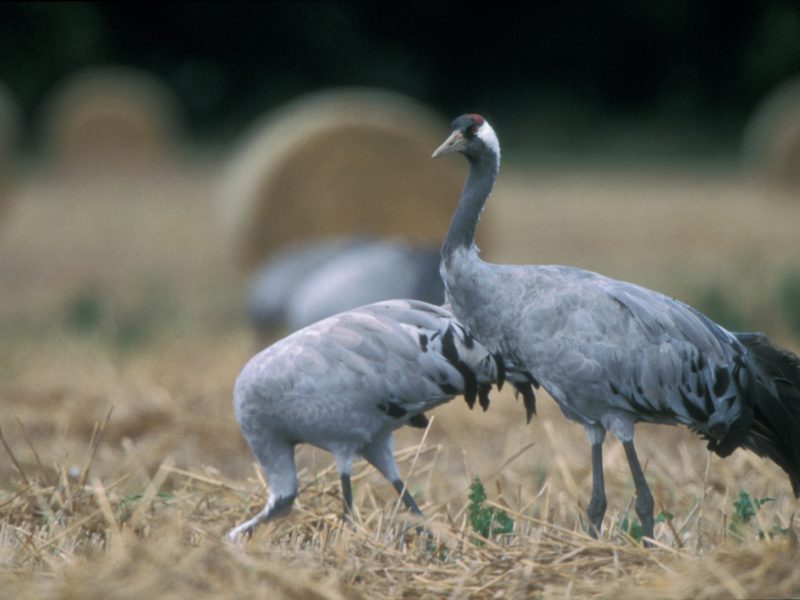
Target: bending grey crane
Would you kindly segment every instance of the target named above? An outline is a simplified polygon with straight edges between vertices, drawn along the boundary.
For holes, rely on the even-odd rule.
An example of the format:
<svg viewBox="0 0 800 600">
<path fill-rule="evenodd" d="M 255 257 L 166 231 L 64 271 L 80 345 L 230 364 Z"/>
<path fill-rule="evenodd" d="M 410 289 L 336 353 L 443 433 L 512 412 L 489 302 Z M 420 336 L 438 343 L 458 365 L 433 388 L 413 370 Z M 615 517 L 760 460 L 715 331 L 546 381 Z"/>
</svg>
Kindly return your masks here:
<svg viewBox="0 0 800 600">
<path fill-rule="evenodd" d="M 490 352 L 498 352 L 525 367 L 555 400 L 566 417 L 583 425 L 591 446 L 593 483 L 587 510 L 591 534 L 597 537 L 607 505 L 602 470 L 602 444 L 609 430 L 622 442 L 636 489 L 636 510 L 646 537 L 653 539 L 653 501 L 633 444 L 634 423 L 684 424 L 708 440 L 708 448 L 724 458 L 741 446 L 775 462 L 788 474 L 796 498 L 800 496 L 800 358 L 771 344 L 763 334 L 729 332 L 686 304 L 651 290 L 580 269 L 561 266 L 518 266 L 490 264 L 480 260 L 474 241 L 475 228 L 499 170 L 500 150 L 497 134 L 483 117 L 468 113 L 453 120 L 451 136 L 433 153 L 433 158 L 456 152 L 464 154 L 469 166 L 467 180 L 442 247 L 441 271 L 448 301 L 454 314 Z"/>
<path fill-rule="evenodd" d="M 471 408 L 477 400 L 486 411 L 491 384 L 501 386 L 506 378 L 523 397 L 529 421 L 534 411 L 534 399 L 528 374 L 498 354 L 489 354 L 446 309 L 415 300 L 392 300 L 369 305 L 327 318 L 280 340 L 253 357 L 243 368 L 234 386 L 234 413 L 245 439 L 264 470 L 270 490 L 265 507 L 259 514 L 228 532 L 229 539 L 251 532 L 256 526 L 290 510 L 298 490 L 294 454 L 296 444 L 308 443 L 333 453 L 341 481 L 345 515 L 353 510 L 350 477 L 352 461 L 359 456 L 367 460 L 395 487 L 409 511 L 418 515 L 422 514 L 402 482 L 392 452 L 392 431 L 404 425 L 424 428 L 429 423 L 424 413 L 462 393 Z"/>
</svg>

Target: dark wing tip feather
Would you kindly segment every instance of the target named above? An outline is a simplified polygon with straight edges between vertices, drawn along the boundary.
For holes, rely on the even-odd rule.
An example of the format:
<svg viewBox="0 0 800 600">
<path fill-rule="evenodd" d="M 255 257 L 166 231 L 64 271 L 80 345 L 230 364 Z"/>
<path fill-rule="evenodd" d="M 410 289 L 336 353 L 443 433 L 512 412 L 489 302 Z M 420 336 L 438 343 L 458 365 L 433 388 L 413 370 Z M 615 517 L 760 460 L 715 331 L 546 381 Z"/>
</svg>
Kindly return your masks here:
<svg viewBox="0 0 800 600">
<path fill-rule="evenodd" d="M 462 376 L 464 383 L 464 387 L 463 394 L 469 408 L 473 408 L 478 396 L 478 382 L 475 374 L 466 363 L 461 360 L 455 342 L 455 335 L 452 326 L 449 326 L 442 336 L 442 356 L 456 368 Z"/>
<path fill-rule="evenodd" d="M 463 395 L 470 409 L 474 407 L 479 392 L 477 379 L 475 375 L 466 364 L 459 360 L 457 360 L 453 365 L 459 372 L 462 376 L 464 383 Z"/>
<path fill-rule="evenodd" d="M 407 414 L 407 410 L 401 406 L 397 403 L 389 401 L 385 401 L 378 404 L 377 408 L 389 416 L 393 418 L 402 418 Z"/>
<path fill-rule="evenodd" d="M 515 391 L 522 395 L 526 414 L 526 424 L 529 424 L 536 412 L 535 405 L 535 396 L 532 385 L 528 383 L 524 383 L 512 382 Z"/>
<path fill-rule="evenodd" d="M 735 333 L 736 337 L 751 353 L 762 373 L 772 379 L 777 396 L 756 381 L 753 387 L 753 426 L 745 446 L 762 456 L 769 458 L 781 467 L 789 476 L 795 497 L 800 497 L 800 358 L 788 351 L 773 345 L 765 335 L 754 333 Z"/>
<path fill-rule="evenodd" d="M 506 375 L 506 368 L 502 353 L 498 352 L 492 355 L 493 358 L 497 367 L 497 389 L 501 390 L 505 381 Z"/>
<path fill-rule="evenodd" d="M 479 401 L 480 405 L 485 413 L 487 411 L 490 403 L 489 393 L 491 389 L 491 385 L 487 384 L 480 384 L 478 389 Z"/>
<path fill-rule="evenodd" d="M 424 413 L 420 413 L 413 416 L 408 420 L 408 425 L 412 427 L 424 429 L 428 427 L 429 423 L 429 419 L 427 417 Z"/>
<path fill-rule="evenodd" d="M 471 390 L 465 389 L 463 394 L 465 401 L 470 409 L 473 409 L 476 402 L 476 390 Z"/>
</svg>

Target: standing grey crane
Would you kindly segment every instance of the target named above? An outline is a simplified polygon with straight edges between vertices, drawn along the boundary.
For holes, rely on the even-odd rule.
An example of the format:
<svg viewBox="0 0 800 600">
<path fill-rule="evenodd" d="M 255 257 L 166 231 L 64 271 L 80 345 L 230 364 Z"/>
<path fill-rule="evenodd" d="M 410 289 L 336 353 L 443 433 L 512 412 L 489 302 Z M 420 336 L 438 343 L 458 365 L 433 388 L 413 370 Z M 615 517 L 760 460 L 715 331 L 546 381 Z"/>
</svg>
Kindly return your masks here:
<svg viewBox="0 0 800 600">
<path fill-rule="evenodd" d="M 332 452 L 340 475 L 345 515 L 352 511 L 351 463 L 359 455 L 368 461 L 394 486 L 408 510 L 420 516 L 421 512 L 401 480 L 392 452 L 392 431 L 404 425 L 424 428 L 429 423 L 424 413 L 462 393 L 471 408 L 477 399 L 485 411 L 489 402 L 488 393 L 492 384 L 502 385 L 506 378 L 523 397 L 529 421 L 534 411 L 534 399 L 528 374 L 498 354 L 489 354 L 445 308 L 414 300 L 392 300 L 372 304 L 330 317 L 298 331 L 260 352 L 247 363 L 235 382 L 233 402 L 236 419 L 247 442 L 265 472 L 269 488 L 267 504 L 258 515 L 229 531 L 230 540 L 289 510 L 298 491 L 294 455 L 296 444 L 307 443 Z"/>
<path fill-rule="evenodd" d="M 609 430 L 622 442 L 636 488 L 636 511 L 647 539 L 653 537 L 653 500 L 633 445 L 634 423 L 684 424 L 708 440 L 708 448 L 724 458 L 741 446 L 775 462 L 788 474 L 796 498 L 800 496 L 800 358 L 771 344 L 763 334 L 731 333 L 687 305 L 649 289 L 584 270 L 562 266 L 518 266 L 490 264 L 480 260 L 473 238 L 476 226 L 499 170 L 500 150 L 497 134 L 483 117 L 469 113 L 455 119 L 448 139 L 432 154 L 434 158 L 459 151 L 468 160 L 468 176 L 442 248 L 441 271 L 452 312 L 490 352 L 499 352 L 522 365 L 552 396 L 567 418 L 583 424 L 591 447 L 593 483 L 587 511 L 592 535 L 598 535 L 606 508 L 602 463 L 602 444 Z"/>
</svg>

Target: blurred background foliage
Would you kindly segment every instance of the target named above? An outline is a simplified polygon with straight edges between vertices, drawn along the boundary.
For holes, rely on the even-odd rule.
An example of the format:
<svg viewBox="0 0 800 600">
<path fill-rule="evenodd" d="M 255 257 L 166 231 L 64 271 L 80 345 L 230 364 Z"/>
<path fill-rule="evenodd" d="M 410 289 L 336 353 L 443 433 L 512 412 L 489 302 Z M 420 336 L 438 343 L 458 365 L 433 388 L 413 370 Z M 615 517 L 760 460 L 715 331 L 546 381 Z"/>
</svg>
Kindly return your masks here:
<svg viewBox="0 0 800 600">
<path fill-rule="evenodd" d="M 456 2 L 381 3 L 377 2 L 150 3 L 3 3 L 0 7 L 0 44 L 6 58 L 0 62 L 0 77 L 18 98 L 28 122 L 35 125 L 36 114 L 52 89 L 73 72 L 100 64 L 137 67 L 154 74 L 174 90 L 186 110 L 190 133 L 201 141 L 229 141 L 258 115 L 303 93 L 327 86 L 360 85 L 383 87 L 410 95 L 449 115 L 467 110 L 503 114 L 506 124 L 535 126 L 536 139 L 517 139 L 525 128 L 508 126 L 503 139 L 530 149 L 546 144 L 555 154 L 599 150 L 601 141 L 605 152 L 637 145 L 636 128 L 663 132 L 649 148 L 656 153 L 733 150 L 738 142 L 747 118 L 767 92 L 800 70 L 800 3 L 795 0 L 673 0 L 665 3 L 646 0 L 563 0 L 513 6 L 496 4 L 471 9 Z M 35 143 L 35 127 L 26 127 L 25 144 Z"/>
</svg>

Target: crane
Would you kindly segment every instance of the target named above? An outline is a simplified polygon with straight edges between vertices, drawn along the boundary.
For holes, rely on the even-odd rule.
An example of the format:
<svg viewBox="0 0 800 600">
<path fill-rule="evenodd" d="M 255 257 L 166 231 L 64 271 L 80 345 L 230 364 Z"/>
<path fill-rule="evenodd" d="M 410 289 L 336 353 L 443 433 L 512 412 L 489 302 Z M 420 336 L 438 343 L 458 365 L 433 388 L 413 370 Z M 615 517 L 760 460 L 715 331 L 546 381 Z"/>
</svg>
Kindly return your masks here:
<svg viewBox="0 0 800 600">
<path fill-rule="evenodd" d="M 497 353 L 489 354 L 445 308 L 414 300 L 388 300 L 340 313 L 299 330 L 255 355 L 244 367 L 236 380 L 233 397 L 234 413 L 245 440 L 263 468 L 270 489 L 264 510 L 228 532 L 231 540 L 290 510 L 298 490 L 294 454 L 296 445 L 306 443 L 332 452 L 340 476 L 345 516 L 352 512 L 351 465 L 356 456 L 365 458 L 392 484 L 409 510 L 416 515 L 422 514 L 400 477 L 392 452 L 392 431 L 404 425 L 425 428 L 429 421 L 424 413 L 462 393 L 471 408 L 477 400 L 485 411 L 488 407 L 490 386 L 508 380 L 523 397 L 529 422 L 535 408 L 531 377 L 523 370 Z"/>
<path fill-rule="evenodd" d="M 800 358 L 774 345 L 762 334 L 729 332 L 690 306 L 654 291 L 585 270 L 565 266 L 503 265 L 482 262 L 474 242 L 474 232 L 499 170 L 500 144 L 492 126 L 479 114 L 465 114 L 453 120 L 451 134 L 433 154 L 433 158 L 461 152 L 468 161 L 468 176 L 442 247 L 441 271 L 452 312 L 490 352 L 499 352 L 528 370 L 556 402 L 566 417 L 583 425 L 591 448 L 592 490 L 587 509 L 590 534 L 597 538 L 607 505 L 602 466 L 602 446 L 608 430 L 622 443 L 636 490 L 635 507 L 645 538 L 653 539 L 653 499 L 633 444 L 634 424 L 640 422 L 687 426 L 707 439 L 709 449 L 724 458 L 741 446 L 773 461 L 788 474 L 795 497 L 800 497 Z"/>
<path fill-rule="evenodd" d="M 348 250 L 361 244 L 363 239 L 352 236 L 341 236 L 297 243 L 289 246 L 264 260 L 249 277 L 246 293 L 246 309 L 248 320 L 260 337 L 266 337 L 286 325 L 288 308 L 292 305 L 292 299 L 299 285 L 312 273 L 323 268 L 330 261 Z"/>
<path fill-rule="evenodd" d="M 439 248 L 412 244 L 398 240 L 373 238 L 364 236 L 341 236 L 307 242 L 294 245 L 263 262 L 251 278 L 247 294 L 247 311 L 251 324 L 262 337 L 281 327 L 294 331 L 336 313 L 370 303 L 392 298 L 413 298 L 440 305 L 444 297 L 444 287 L 439 274 Z"/>
<path fill-rule="evenodd" d="M 292 296 L 287 309 L 287 323 L 290 330 L 297 329 L 339 312 L 370 303 L 393 298 L 412 298 L 438 305 L 444 302 L 444 286 L 439 273 L 439 248 L 415 245 L 391 239 L 367 239 L 342 251 L 302 279 Z"/>
</svg>

